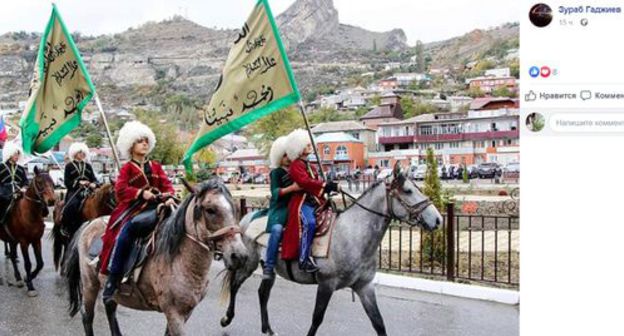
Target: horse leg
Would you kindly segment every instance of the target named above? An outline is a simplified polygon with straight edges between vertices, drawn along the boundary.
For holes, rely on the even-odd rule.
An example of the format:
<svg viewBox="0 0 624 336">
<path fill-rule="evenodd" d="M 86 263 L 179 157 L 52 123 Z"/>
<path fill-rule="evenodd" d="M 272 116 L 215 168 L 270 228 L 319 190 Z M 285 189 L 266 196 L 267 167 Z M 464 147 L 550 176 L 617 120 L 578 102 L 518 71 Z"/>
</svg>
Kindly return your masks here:
<svg viewBox="0 0 624 336">
<path fill-rule="evenodd" d="M 116 315 L 117 303 L 113 302 L 111 302 L 107 304 L 106 303 L 105 308 L 108 322 L 110 331 L 112 336 L 121 336 L 122 334 L 120 330 Z"/>
<path fill-rule="evenodd" d="M 166 311 L 165 313 L 167 321 L 167 329 L 165 335 L 174 336 L 180 336 L 184 335 L 184 326 L 186 321 L 190 315 L 184 316 L 177 311 L 173 309 Z"/>
<path fill-rule="evenodd" d="M 370 282 L 359 288 L 355 289 L 362 303 L 364 309 L 372 323 L 375 330 L 379 336 L 386 336 L 386 331 L 383 319 L 377 305 L 375 290 L 372 284 Z"/>
<path fill-rule="evenodd" d="M 314 336 L 322 322 L 327 308 L 330 300 L 333 294 L 334 289 L 327 285 L 328 284 L 320 283 L 317 290 L 316 302 L 314 311 L 312 324 L 308 332 L 307 336 Z"/>
<path fill-rule="evenodd" d="M 94 334 L 93 330 L 94 310 L 99 290 L 99 286 L 95 286 L 91 285 L 90 288 L 85 288 L 83 295 L 83 300 L 81 312 L 82 320 L 86 336 L 93 336 Z"/>
<path fill-rule="evenodd" d="M 235 315 L 235 305 L 237 293 L 240 288 L 242 284 L 252 273 L 248 273 L 246 269 L 241 269 L 233 271 L 230 278 L 229 293 L 230 298 L 228 307 L 226 312 L 226 316 L 223 317 L 220 322 L 221 326 L 224 327 L 228 326 L 232 321 Z"/>
<path fill-rule="evenodd" d="M 14 282 L 13 281 L 9 281 L 9 286 L 14 285 L 19 288 L 23 287 L 24 285 L 18 266 L 17 246 L 17 242 L 12 242 L 9 244 L 10 250 L 10 258 L 13 266 Z"/>
<path fill-rule="evenodd" d="M 259 299 L 260 303 L 261 317 L 261 329 L 262 333 L 269 335 L 275 335 L 270 325 L 268 314 L 268 303 L 270 296 L 271 290 L 275 282 L 275 278 L 270 279 L 263 279 L 258 290 Z"/>
<path fill-rule="evenodd" d="M 41 240 L 37 240 L 37 241 L 33 243 L 33 248 L 36 260 L 36 267 L 33 273 L 32 274 L 32 279 L 35 279 L 44 266 L 44 262 L 43 260 L 42 253 Z"/>
<path fill-rule="evenodd" d="M 37 296 L 37 293 L 32 283 L 32 276 L 31 269 L 32 265 L 31 263 L 28 249 L 29 245 L 27 242 L 21 242 L 20 245 L 21 250 L 24 261 L 24 267 L 26 274 L 26 280 L 25 280 L 28 291 L 28 296 L 33 297 Z"/>
</svg>

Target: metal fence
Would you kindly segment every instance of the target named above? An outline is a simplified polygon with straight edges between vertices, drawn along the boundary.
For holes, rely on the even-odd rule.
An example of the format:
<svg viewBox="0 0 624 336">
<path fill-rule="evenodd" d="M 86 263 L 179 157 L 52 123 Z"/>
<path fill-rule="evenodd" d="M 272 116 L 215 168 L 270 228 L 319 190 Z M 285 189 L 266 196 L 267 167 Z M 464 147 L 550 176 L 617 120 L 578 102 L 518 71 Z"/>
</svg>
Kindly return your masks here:
<svg viewBox="0 0 624 336">
<path fill-rule="evenodd" d="M 519 288 L 519 217 L 491 215 L 491 216 L 455 214 L 455 204 L 449 204 L 445 210 L 442 227 L 433 232 L 428 232 L 418 227 L 414 227 L 398 222 L 392 222 L 378 249 L 378 269 L 382 271 L 422 275 L 434 278 L 443 278 L 449 281 L 474 282 L 502 287 Z M 246 198 L 240 198 L 240 207 L 242 215 L 250 211 L 262 208 L 248 203 Z"/>
</svg>

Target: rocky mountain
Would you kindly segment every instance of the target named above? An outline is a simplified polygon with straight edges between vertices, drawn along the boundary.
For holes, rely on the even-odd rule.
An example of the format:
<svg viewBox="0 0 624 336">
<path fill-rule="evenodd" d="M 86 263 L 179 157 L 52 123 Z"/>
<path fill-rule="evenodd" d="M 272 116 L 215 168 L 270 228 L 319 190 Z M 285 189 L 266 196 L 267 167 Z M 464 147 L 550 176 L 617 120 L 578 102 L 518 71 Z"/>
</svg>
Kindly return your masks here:
<svg viewBox="0 0 624 336">
<path fill-rule="evenodd" d="M 486 56 L 493 56 L 506 50 L 513 47 L 517 48 L 519 41 L 519 23 L 509 23 L 488 30 L 478 29 L 472 31 L 464 35 L 441 41 L 430 43 L 424 45 L 425 52 L 431 55 L 432 59 L 432 66 L 437 67 L 445 67 L 471 61 Z"/>
<path fill-rule="evenodd" d="M 307 44 L 316 42 L 323 45 L 330 45 L 335 48 L 341 49 L 384 50 L 401 50 L 407 48 L 407 39 L 403 30 L 397 29 L 387 32 L 372 32 L 361 28 L 339 23 L 338 11 L 334 8 L 333 0 L 299 0 L 294 3 L 283 13 L 277 17 L 277 23 L 282 33 L 286 46 L 292 49 L 303 43 Z"/>
<path fill-rule="evenodd" d="M 200 104 L 206 102 L 211 95 L 232 42 L 237 35 L 237 31 L 232 29 L 209 29 L 179 16 L 157 23 L 147 23 L 119 34 L 94 37 L 76 35 L 75 39 L 102 100 L 110 108 L 140 105 L 163 106 L 171 96 L 185 96 L 176 100 Z M 332 0 L 298 0 L 277 18 L 300 89 L 305 94 L 320 86 L 340 86 L 348 78 L 377 69 L 387 62 L 409 62 L 414 53 L 407 45 L 404 32 L 398 29 L 387 32 L 373 32 L 357 27 L 341 24 Z M 12 104 L 25 100 L 40 38 L 38 33 L 15 32 L 0 35 L 0 104 Z M 432 64 L 456 64 L 465 58 L 469 59 L 505 39 L 517 38 L 518 32 L 517 27 L 473 32 L 461 37 L 425 45 L 426 52 L 433 60 Z"/>
</svg>

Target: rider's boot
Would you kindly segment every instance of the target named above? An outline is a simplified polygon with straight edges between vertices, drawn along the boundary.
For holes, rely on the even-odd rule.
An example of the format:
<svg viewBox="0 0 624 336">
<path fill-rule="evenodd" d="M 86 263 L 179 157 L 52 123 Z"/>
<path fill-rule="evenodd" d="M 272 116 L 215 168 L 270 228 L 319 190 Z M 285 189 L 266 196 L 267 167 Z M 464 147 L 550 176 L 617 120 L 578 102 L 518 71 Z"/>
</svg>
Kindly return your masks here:
<svg viewBox="0 0 624 336">
<path fill-rule="evenodd" d="M 113 296 L 121 279 L 121 275 L 115 274 L 110 274 L 105 285 L 102 297 L 104 305 L 107 306 L 112 303 L 114 303 Z"/>
</svg>

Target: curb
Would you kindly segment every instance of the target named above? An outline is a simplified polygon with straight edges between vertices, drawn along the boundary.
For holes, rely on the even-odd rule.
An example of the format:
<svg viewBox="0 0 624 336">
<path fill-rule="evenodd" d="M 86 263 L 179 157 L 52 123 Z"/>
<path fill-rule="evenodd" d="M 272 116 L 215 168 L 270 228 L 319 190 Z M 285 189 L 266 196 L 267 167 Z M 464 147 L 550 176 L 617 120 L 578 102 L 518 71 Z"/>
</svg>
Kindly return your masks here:
<svg viewBox="0 0 624 336">
<path fill-rule="evenodd" d="M 416 278 L 391 274 L 387 274 L 378 272 L 372 282 L 377 285 L 415 290 L 439 294 L 494 302 L 511 305 L 518 305 L 520 302 L 520 295 L 519 291 L 505 289 L 485 287 L 476 285 L 472 285 L 425 279 Z"/>
<path fill-rule="evenodd" d="M 417 278 L 377 272 L 372 284 L 383 286 L 413 290 L 444 295 L 494 302 L 510 305 L 518 305 L 520 302 L 520 293 L 517 291 L 505 289 L 485 287 L 481 286 Z M 257 276 L 262 277 L 262 270 L 259 268 L 253 273 Z M 47 231 L 52 228 L 52 222 L 45 222 Z M 218 265 L 222 268 L 220 262 L 213 265 Z"/>
</svg>

